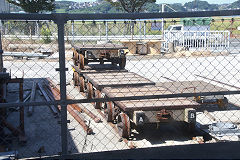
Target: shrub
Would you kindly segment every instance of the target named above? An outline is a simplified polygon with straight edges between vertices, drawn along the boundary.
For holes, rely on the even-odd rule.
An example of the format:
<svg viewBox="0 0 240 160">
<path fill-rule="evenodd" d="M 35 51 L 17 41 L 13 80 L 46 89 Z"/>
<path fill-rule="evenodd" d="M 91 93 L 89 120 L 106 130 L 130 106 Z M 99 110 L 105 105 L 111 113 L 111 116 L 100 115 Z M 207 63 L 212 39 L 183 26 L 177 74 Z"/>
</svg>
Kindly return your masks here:
<svg viewBox="0 0 240 160">
<path fill-rule="evenodd" d="M 46 44 L 51 43 L 51 34 L 52 36 L 50 29 L 44 26 L 41 28 L 41 34 L 43 42 L 44 43 Z"/>
</svg>

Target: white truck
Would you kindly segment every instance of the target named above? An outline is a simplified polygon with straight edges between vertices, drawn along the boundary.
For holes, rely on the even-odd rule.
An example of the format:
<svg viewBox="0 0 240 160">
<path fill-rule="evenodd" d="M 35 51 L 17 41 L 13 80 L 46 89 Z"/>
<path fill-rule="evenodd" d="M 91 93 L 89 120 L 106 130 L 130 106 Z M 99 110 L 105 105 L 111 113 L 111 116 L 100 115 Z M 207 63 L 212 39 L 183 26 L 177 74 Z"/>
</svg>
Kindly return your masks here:
<svg viewBox="0 0 240 160">
<path fill-rule="evenodd" d="M 181 46 L 187 49 L 193 48 L 195 49 L 214 50 L 218 50 L 222 49 L 223 50 L 228 48 L 229 46 L 230 32 L 228 31 L 210 31 L 210 26 L 185 26 L 180 24 L 178 25 L 171 25 L 164 31 L 163 36 L 165 43 L 165 45 L 173 44 L 173 46 Z"/>
</svg>

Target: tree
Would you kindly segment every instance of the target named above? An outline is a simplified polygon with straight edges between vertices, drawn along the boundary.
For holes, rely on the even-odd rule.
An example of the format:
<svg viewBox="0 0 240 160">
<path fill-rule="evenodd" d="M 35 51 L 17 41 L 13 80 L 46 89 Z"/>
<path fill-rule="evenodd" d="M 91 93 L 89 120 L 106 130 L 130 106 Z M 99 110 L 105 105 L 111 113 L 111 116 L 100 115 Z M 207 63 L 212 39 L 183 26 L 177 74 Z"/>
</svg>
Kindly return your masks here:
<svg viewBox="0 0 240 160">
<path fill-rule="evenodd" d="M 195 0 L 195 1 L 185 3 L 184 6 L 185 7 L 191 10 L 216 10 L 218 9 L 218 5 L 212 4 L 210 4 L 206 1 Z"/>
<path fill-rule="evenodd" d="M 130 13 L 139 12 L 143 11 L 144 6 L 148 3 L 154 3 L 157 1 L 155 0 L 105 0 L 108 2 L 112 4 L 112 6 L 116 7 L 117 8 L 121 9 L 126 12 Z"/>
<path fill-rule="evenodd" d="M 20 7 L 26 12 L 33 13 L 38 13 L 42 11 L 53 11 L 55 8 L 55 3 L 54 5 L 55 0 L 6 0 L 10 3 Z"/>
<path fill-rule="evenodd" d="M 228 6 L 228 8 L 233 9 L 239 9 L 240 7 L 240 0 L 233 2 L 232 4 Z"/>
</svg>

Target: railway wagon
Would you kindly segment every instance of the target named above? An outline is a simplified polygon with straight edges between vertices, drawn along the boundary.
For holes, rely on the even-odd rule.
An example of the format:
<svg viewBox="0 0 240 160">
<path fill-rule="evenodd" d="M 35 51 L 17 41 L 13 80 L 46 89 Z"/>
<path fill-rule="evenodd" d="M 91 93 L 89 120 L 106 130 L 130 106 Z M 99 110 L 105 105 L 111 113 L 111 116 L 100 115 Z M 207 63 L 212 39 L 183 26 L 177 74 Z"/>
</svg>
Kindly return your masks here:
<svg viewBox="0 0 240 160">
<path fill-rule="evenodd" d="M 195 126 L 196 117 L 196 113 L 195 108 L 200 106 L 197 102 L 190 100 L 186 98 L 172 98 L 168 99 L 157 99 L 133 100 L 123 101 L 105 102 L 104 104 L 101 102 L 96 102 L 95 107 L 97 109 L 103 109 L 107 122 L 116 122 L 119 133 L 119 135 L 125 138 L 130 137 L 131 129 L 141 127 L 150 123 L 156 123 L 158 127 L 158 125 L 163 122 L 176 121 L 182 121 L 187 122 L 189 129 L 193 130 Z M 125 70 L 99 70 L 97 73 L 96 70 L 80 70 L 75 67 L 78 75 L 82 79 L 80 85 L 80 91 L 86 92 L 86 97 L 90 99 L 93 98 L 97 98 L 108 97 L 112 98 L 117 97 L 127 97 L 144 96 L 164 94 L 171 94 L 172 92 L 165 88 L 161 87 L 156 87 L 154 82 L 135 73 L 129 72 Z"/>
<path fill-rule="evenodd" d="M 129 71 L 125 69 L 121 69 L 119 66 L 108 64 L 103 64 L 105 65 L 99 64 L 88 64 L 90 65 L 85 65 L 85 69 L 83 70 L 79 69 L 79 67 L 75 65 L 72 65 L 73 71 L 73 79 L 74 85 L 79 87 L 80 92 L 84 92 L 86 91 L 86 87 L 85 82 L 86 84 L 87 80 L 83 75 L 85 74 L 98 73 L 110 73 L 123 72 L 127 72 Z"/>
<path fill-rule="evenodd" d="M 105 102 L 104 107 L 104 111 L 106 118 L 108 122 L 112 122 L 116 121 L 117 128 L 120 136 L 127 139 L 130 135 L 132 128 L 138 128 L 148 124 L 155 123 L 157 124 L 157 128 L 163 123 L 174 121 L 179 121 L 186 122 L 189 131 L 193 131 L 195 129 L 196 117 L 196 110 L 194 110 L 200 106 L 200 104 L 194 101 L 190 100 L 186 98 L 174 98 L 152 99 L 144 99 L 138 100 L 137 98 L 132 100 L 122 101 Z M 144 86 L 122 87 L 118 88 L 112 87 L 107 87 L 102 90 L 105 96 L 110 98 L 119 97 L 127 97 L 148 96 L 166 94 L 173 94 L 168 89 L 161 87 L 157 87 L 154 85 L 147 85 L 149 86 Z"/>
<path fill-rule="evenodd" d="M 73 48 L 73 57 L 74 65 L 79 65 L 77 66 L 81 69 L 84 69 L 84 66 L 91 62 L 100 62 L 100 64 L 104 64 L 104 62 L 110 62 L 114 65 L 118 64 L 121 69 L 124 69 L 126 64 L 126 56 L 127 52 L 124 50 L 129 48 L 125 47 L 122 45 L 110 43 L 105 43 L 107 44 L 99 44 L 91 45 L 93 44 L 81 45 L 74 45 Z"/>
<path fill-rule="evenodd" d="M 170 82 L 158 83 L 157 86 L 161 86 L 167 88 L 174 93 L 191 93 L 210 92 L 217 92 L 221 91 L 225 92 L 229 91 L 228 89 L 221 87 L 218 86 L 208 82 L 208 83 L 204 81 L 199 80 L 197 81 L 176 81 Z M 228 101 L 227 96 L 226 98 L 224 94 L 223 95 L 219 95 L 203 96 L 195 96 L 190 99 L 193 100 L 203 105 L 206 104 L 214 104 L 218 106 L 219 108 L 224 110 L 225 109 L 228 107 Z"/>
</svg>

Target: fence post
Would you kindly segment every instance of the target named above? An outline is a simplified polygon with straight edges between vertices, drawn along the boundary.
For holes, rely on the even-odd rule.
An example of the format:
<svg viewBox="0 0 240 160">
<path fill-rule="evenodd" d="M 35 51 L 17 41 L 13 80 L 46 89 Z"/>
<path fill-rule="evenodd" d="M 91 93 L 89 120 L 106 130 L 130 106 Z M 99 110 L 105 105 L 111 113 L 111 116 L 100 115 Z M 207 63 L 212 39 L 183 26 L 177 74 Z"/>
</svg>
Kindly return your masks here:
<svg viewBox="0 0 240 160">
<path fill-rule="evenodd" d="M 59 67 L 56 71 L 60 71 L 60 89 L 61 95 L 60 93 L 61 101 L 61 138 L 62 150 L 61 154 L 64 155 L 68 154 L 67 137 L 67 113 L 66 94 L 66 73 L 67 69 L 65 66 L 65 53 L 64 34 L 64 25 L 67 21 L 67 14 L 54 14 L 55 20 L 56 25 L 57 23 L 58 31 L 58 39 L 59 57 Z"/>
<path fill-rule="evenodd" d="M 3 72 L 3 58 L 2 53 L 3 55 L 2 44 L 2 36 L 1 35 L 2 29 L 0 29 L 0 72 Z"/>
<path fill-rule="evenodd" d="M 74 43 L 74 21 L 71 21 L 72 34 L 72 43 Z"/>
<path fill-rule="evenodd" d="M 106 24 L 105 22 L 106 26 L 106 29 L 105 27 L 106 33 L 106 41 L 108 41 L 108 22 L 106 20 Z"/>
</svg>

